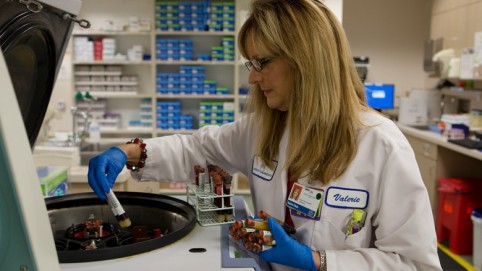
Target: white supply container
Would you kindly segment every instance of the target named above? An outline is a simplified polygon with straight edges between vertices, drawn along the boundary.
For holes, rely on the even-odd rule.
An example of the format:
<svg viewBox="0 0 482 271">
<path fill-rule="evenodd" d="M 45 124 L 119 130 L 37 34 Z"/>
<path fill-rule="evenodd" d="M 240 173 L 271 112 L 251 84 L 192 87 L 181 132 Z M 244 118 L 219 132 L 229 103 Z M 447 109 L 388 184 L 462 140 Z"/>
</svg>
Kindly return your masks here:
<svg viewBox="0 0 482 271">
<path fill-rule="evenodd" d="M 90 124 L 89 127 L 89 139 L 91 143 L 99 143 L 101 138 L 101 135 L 99 123 L 98 123 L 96 118 L 94 118 Z"/>
<path fill-rule="evenodd" d="M 478 208 L 473 210 L 471 218 L 474 226 L 473 235 L 474 240 L 473 241 L 473 262 L 474 268 L 478 271 L 482 271 L 482 208 Z"/>
</svg>

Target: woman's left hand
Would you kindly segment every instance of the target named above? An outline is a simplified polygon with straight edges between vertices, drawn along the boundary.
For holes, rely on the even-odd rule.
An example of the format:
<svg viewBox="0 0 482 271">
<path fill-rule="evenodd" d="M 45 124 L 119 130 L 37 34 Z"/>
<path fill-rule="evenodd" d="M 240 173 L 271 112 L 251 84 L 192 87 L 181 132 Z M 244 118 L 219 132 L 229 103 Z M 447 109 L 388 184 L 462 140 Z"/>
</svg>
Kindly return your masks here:
<svg viewBox="0 0 482 271">
<path fill-rule="evenodd" d="M 309 247 L 297 241 L 287 234 L 283 229 L 273 218 L 268 218 L 268 224 L 275 240 L 276 240 L 276 245 L 269 249 L 258 254 L 263 260 L 289 266 L 296 268 L 305 270 L 316 271 L 316 265 L 313 258 L 312 251 Z"/>
</svg>

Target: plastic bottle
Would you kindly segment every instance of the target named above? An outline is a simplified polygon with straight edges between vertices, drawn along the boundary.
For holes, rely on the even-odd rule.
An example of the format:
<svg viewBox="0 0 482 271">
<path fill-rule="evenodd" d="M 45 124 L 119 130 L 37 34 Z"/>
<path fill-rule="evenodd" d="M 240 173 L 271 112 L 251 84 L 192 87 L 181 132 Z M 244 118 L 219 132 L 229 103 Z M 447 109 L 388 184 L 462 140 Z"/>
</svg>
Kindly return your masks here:
<svg viewBox="0 0 482 271">
<path fill-rule="evenodd" d="M 91 143 L 99 143 L 101 138 L 100 127 L 98 123 L 96 118 L 93 118 L 89 126 L 89 139 Z"/>
</svg>

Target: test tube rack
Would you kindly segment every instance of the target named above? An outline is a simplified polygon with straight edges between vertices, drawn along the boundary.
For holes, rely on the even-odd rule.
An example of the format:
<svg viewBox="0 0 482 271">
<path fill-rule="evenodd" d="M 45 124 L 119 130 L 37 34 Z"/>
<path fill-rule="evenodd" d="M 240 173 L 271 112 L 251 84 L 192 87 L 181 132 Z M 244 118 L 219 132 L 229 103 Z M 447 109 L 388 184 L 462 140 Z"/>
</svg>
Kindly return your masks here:
<svg viewBox="0 0 482 271">
<path fill-rule="evenodd" d="M 208 226 L 226 224 L 233 224 L 235 215 L 233 196 L 233 193 L 219 195 L 214 193 L 210 184 L 197 185 L 195 184 L 188 184 L 186 187 L 187 201 L 196 209 L 197 220 L 201 226 Z M 224 203 L 226 202 L 231 202 L 229 206 Z"/>
</svg>

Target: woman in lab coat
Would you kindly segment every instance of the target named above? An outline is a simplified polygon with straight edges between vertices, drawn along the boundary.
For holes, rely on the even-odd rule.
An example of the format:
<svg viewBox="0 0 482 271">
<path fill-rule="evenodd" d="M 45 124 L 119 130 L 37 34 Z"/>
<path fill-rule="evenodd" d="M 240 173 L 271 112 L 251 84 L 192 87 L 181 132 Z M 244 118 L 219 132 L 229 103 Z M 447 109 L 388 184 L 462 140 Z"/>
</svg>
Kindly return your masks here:
<svg viewBox="0 0 482 271">
<path fill-rule="evenodd" d="M 235 122 L 221 126 L 208 126 L 201 128 L 191 135 L 176 135 L 144 140 L 145 145 L 128 144 L 113 148 L 91 160 L 89 167 L 89 184 L 102 199 L 126 163 L 130 168 L 134 167 L 133 175 L 140 180 L 194 180 L 194 165 L 216 164 L 228 172 L 241 172 L 248 177 L 255 211 L 262 210 L 295 226 L 297 233 L 289 237 L 271 218 L 269 224 L 277 243 L 273 248 L 259 253 L 260 257 L 269 262 L 274 270 L 441 270 L 437 252 L 434 224 L 427 192 L 422 181 L 413 151 L 403 135 L 394 123 L 366 106 L 364 87 L 357 74 L 347 40 L 341 25 L 333 14 L 322 2 L 314 0 L 257 0 L 252 3 L 250 15 L 239 34 L 239 45 L 242 55 L 248 60 L 250 90 L 247 114 Z M 299 200 L 287 198 L 294 183 L 303 187 Z M 141 150 L 146 150 L 148 157 L 141 155 Z"/>
</svg>

